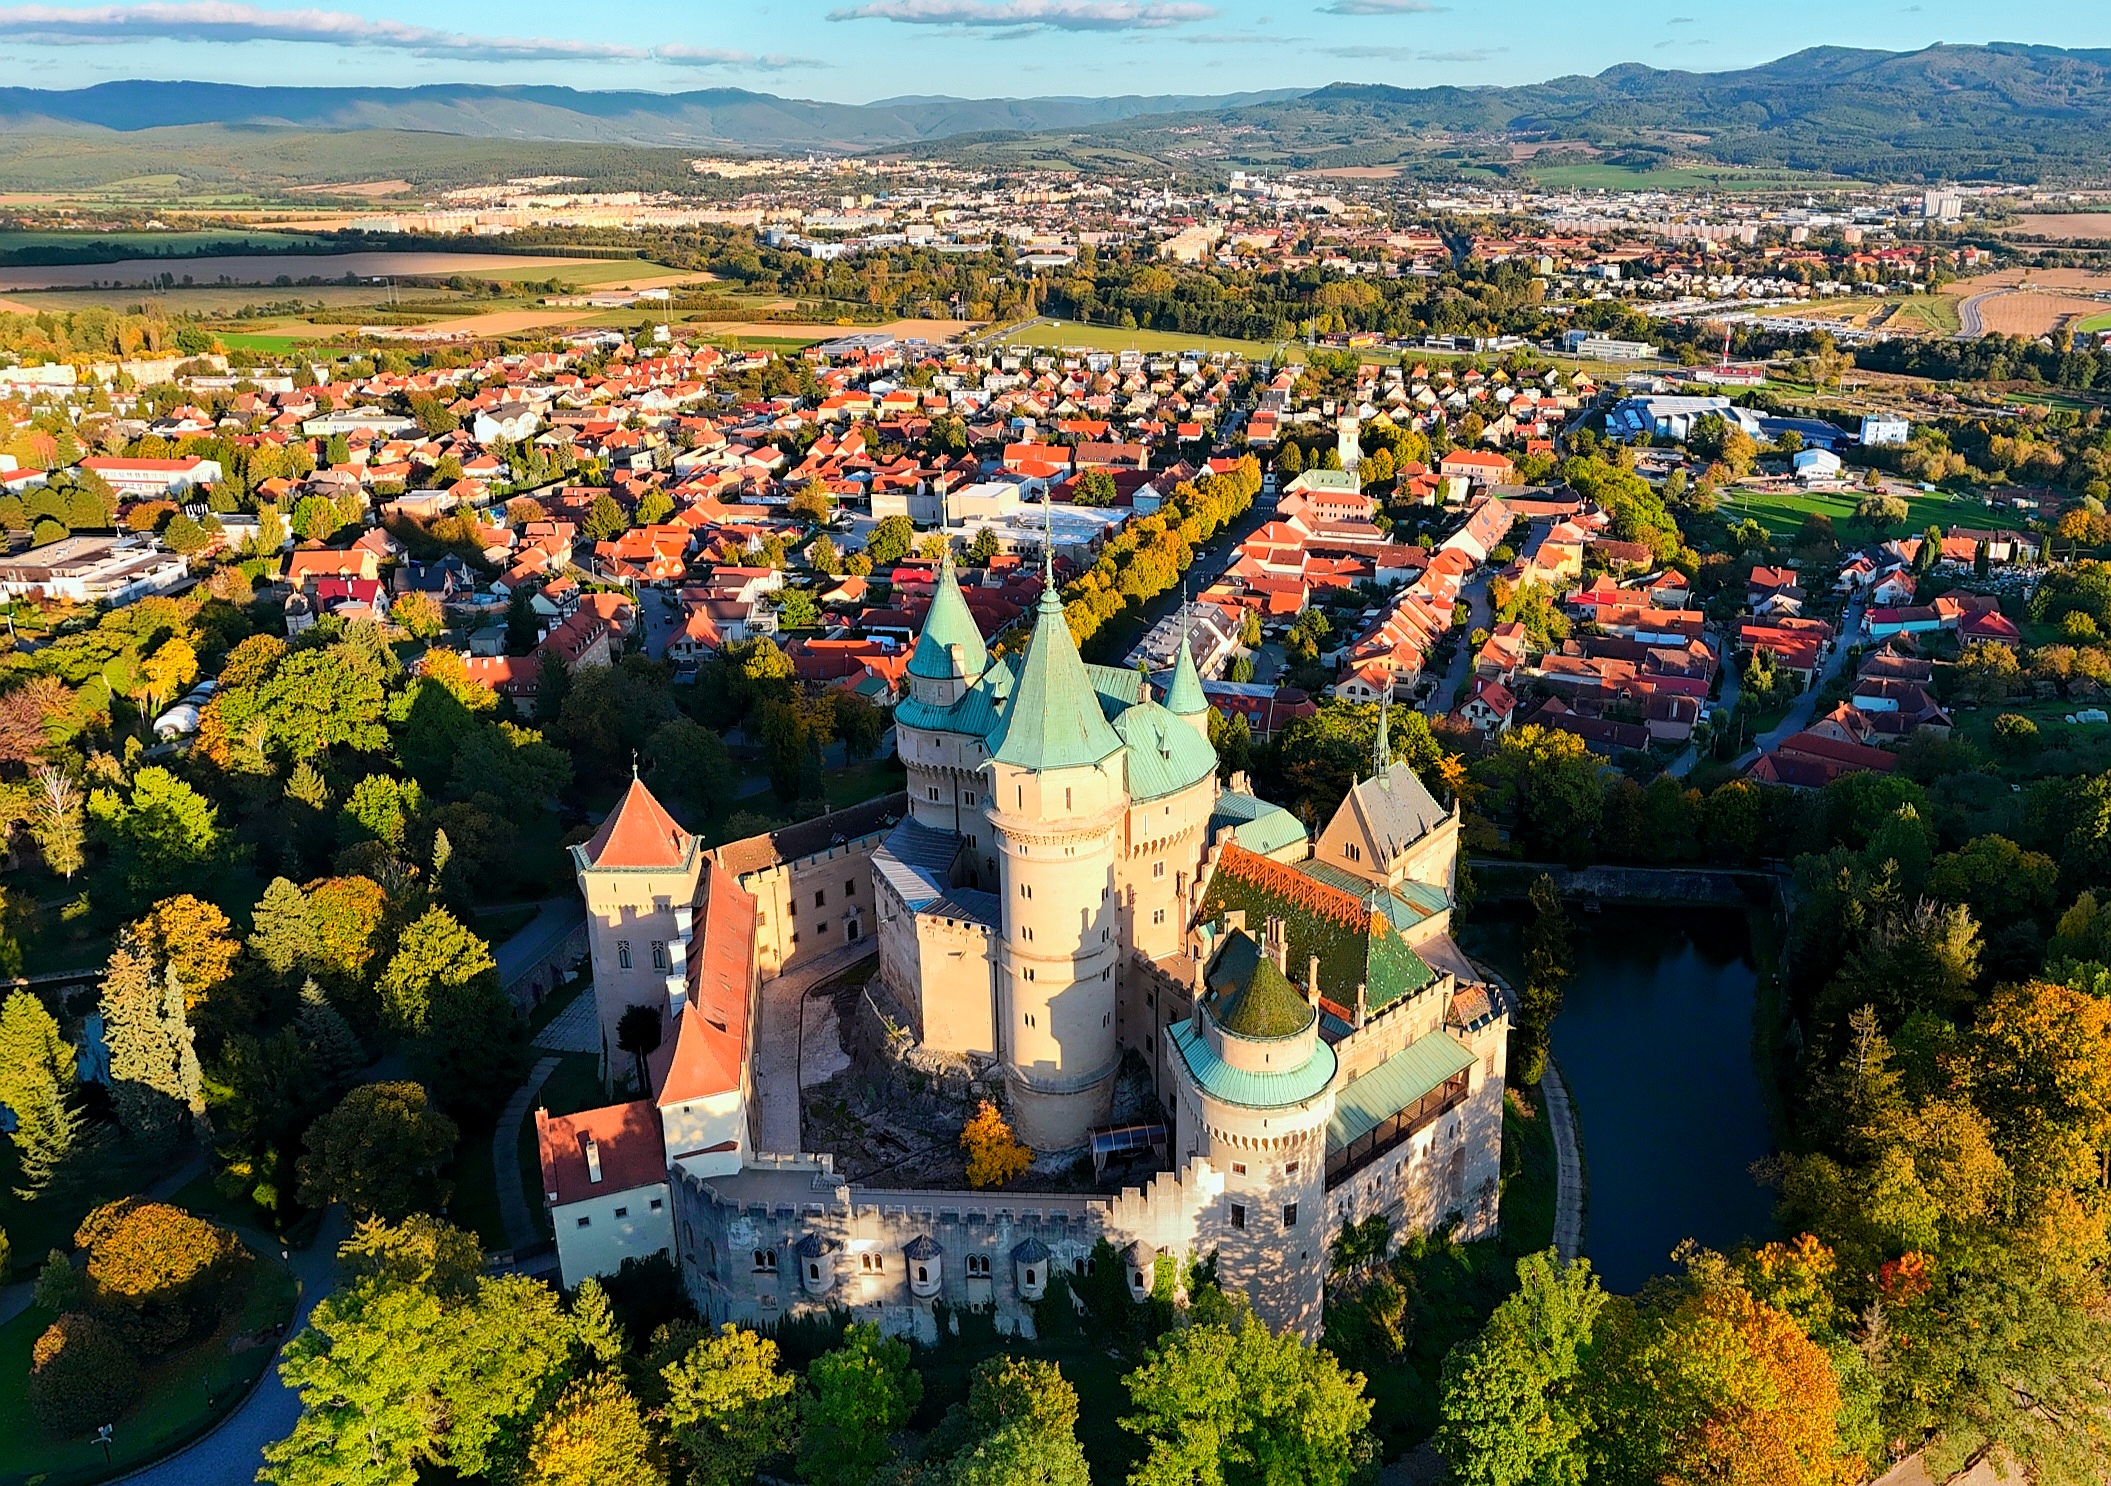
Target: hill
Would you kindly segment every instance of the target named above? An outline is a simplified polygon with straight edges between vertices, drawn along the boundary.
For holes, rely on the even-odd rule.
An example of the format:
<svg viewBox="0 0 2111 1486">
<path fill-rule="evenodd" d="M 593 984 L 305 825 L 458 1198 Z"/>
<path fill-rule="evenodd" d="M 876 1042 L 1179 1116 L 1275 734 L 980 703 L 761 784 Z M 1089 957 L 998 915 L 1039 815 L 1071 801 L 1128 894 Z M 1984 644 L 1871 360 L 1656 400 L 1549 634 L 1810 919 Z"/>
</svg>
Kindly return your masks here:
<svg viewBox="0 0 2111 1486">
<path fill-rule="evenodd" d="M 1475 168 L 1525 174 L 1547 163 L 1540 154 L 1524 165 L 1512 145 L 1533 142 L 1599 153 L 1638 170 L 1694 158 L 1732 167 L 1841 175 L 1870 180 L 2002 179 L 2023 182 L 2104 178 L 2101 141 L 2111 124 L 2111 53 L 1996 43 L 1988 46 L 1936 46 L 1910 53 L 1815 47 L 1754 68 L 1718 73 L 1668 71 L 1632 64 L 1522 87 L 1402 89 L 1383 85 L 1336 84 L 1289 98 L 1179 115 L 1136 118 L 1072 135 L 1089 149 L 1119 148 L 1156 157 L 1320 167 L 1404 163 L 1446 173 Z M 1032 147 L 1045 155 L 1052 145 L 1045 133 Z"/>
</svg>

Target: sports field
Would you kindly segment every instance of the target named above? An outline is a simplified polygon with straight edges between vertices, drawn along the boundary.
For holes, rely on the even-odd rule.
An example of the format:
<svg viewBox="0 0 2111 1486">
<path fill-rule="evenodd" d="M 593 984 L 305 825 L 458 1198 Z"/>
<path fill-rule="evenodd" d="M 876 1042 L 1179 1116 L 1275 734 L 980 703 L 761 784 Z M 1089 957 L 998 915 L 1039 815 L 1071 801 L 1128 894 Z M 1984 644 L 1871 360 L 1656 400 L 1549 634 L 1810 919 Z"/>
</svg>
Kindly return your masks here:
<svg viewBox="0 0 2111 1486">
<path fill-rule="evenodd" d="M 1732 523 L 1751 517 L 1776 537 L 1793 537 L 1810 514 L 1827 515 L 1843 537 L 1852 525 L 1859 536 L 1864 530 L 1854 513 L 1862 491 L 1760 491 L 1738 488 L 1723 492 L 1719 509 Z M 1907 522 L 1891 535 L 1909 535 L 1924 531 L 1929 525 L 1947 526 L 1981 520 L 1988 508 L 1977 495 L 1940 492 L 1933 494 L 1919 493 L 1906 497 L 1909 510 Z"/>
</svg>

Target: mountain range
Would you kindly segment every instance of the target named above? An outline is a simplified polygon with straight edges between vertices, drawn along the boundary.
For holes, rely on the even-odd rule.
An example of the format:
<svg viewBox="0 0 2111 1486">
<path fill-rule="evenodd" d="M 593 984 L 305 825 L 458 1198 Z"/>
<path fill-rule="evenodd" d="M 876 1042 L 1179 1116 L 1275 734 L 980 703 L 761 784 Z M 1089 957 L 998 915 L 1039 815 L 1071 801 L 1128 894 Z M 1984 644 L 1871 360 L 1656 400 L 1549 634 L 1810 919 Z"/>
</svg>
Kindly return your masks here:
<svg viewBox="0 0 2111 1486">
<path fill-rule="evenodd" d="M 206 179 L 244 173 L 256 181 L 346 180 L 345 161 L 362 156 L 347 135 L 368 141 L 371 165 L 422 183 L 519 157 L 530 142 L 551 146 L 552 170 L 566 157 L 604 159 L 627 150 L 817 151 L 852 154 L 908 150 L 994 164 L 1166 165 L 1206 171 L 1252 164 L 1303 167 L 1395 165 L 1427 176 L 1534 173 L 1553 163 L 1598 161 L 1639 171 L 1676 164 L 1893 181 L 2000 179 L 2025 183 L 2105 179 L 2102 141 L 2111 131 L 2111 52 L 1996 43 L 1895 52 L 1819 47 L 1735 72 L 1699 73 L 1631 65 L 1524 86 L 1408 89 L 1363 83 L 1210 97 L 898 98 L 860 105 L 796 99 L 731 88 L 667 94 L 458 84 L 402 88 L 279 88 L 184 82 L 112 82 L 74 91 L 0 88 L 0 185 L 82 185 L 155 173 L 156 150 L 182 158 L 159 169 Z M 420 171 L 421 154 L 451 163 Z M 680 169 L 671 155 L 652 170 Z"/>
</svg>

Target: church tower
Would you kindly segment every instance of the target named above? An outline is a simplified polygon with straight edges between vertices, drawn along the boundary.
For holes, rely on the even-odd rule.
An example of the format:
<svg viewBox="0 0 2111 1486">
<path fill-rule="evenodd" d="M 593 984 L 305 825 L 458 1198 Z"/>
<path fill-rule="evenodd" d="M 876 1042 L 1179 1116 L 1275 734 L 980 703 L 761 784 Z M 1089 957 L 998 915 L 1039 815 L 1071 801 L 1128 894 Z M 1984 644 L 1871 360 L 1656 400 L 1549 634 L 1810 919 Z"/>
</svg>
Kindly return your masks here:
<svg viewBox="0 0 2111 1486">
<path fill-rule="evenodd" d="M 1083 1144 L 1091 1127 L 1107 1119 L 1120 1056 L 1114 1014 L 1119 943 L 1115 871 L 1127 798 L 1121 758 L 1122 740 L 1108 723 L 1067 625 L 1051 566 L 1018 678 L 990 740 L 987 819 L 997 851 L 1001 924 L 995 951 L 1000 1056 L 1020 1138 L 1038 1150 L 1069 1149 Z"/>
</svg>

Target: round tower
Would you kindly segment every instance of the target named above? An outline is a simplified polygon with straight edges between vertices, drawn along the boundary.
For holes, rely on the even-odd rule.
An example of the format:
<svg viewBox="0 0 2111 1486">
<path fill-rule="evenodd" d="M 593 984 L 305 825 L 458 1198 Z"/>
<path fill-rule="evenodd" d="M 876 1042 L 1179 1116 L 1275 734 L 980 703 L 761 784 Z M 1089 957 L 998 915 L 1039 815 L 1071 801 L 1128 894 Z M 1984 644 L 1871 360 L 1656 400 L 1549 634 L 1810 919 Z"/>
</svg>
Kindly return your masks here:
<svg viewBox="0 0 2111 1486">
<path fill-rule="evenodd" d="M 1240 928 L 1230 933 L 1201 973 L 1192 1017 L 1167 1029 L 1177 1055 L 1173 1060 L 1181 1150 L 1206 1158 L 1225 1178 L 1224 1194 L 1202 1224 L 1201 1248 L 1216 1247 L 1222 1283 L 1245 1290 L 1270 1323 L 1313 1335 L 1320 1322 L 1324 1297 L 1326 1128 L 1335 1106 L 1336 1055 L 1320 1033 L 1315 991 L 1291 983 L 1282 920 L 1272 918 L 1258 941 Z M 1316 980 L 1316 961 L 1305 972 Z"/>
<path fill-rule="evenodd" d="M 1034 628 L 1014 687 L 990 739 L 986 816 L 999 861 L 998 1044 L 1019 1138 L 1038 1150 L 1070 1149 L 1084 1144 L 1089 1130 L 1108 1118 L 1118 1063 L 1115 968 L 1119 952 L 1114 874 L 1127 801 L 1119 758 L 1123 743 L 1107 721 L 1070 633 L 1052 577 L 1044 587 Z"/>
</svg>

